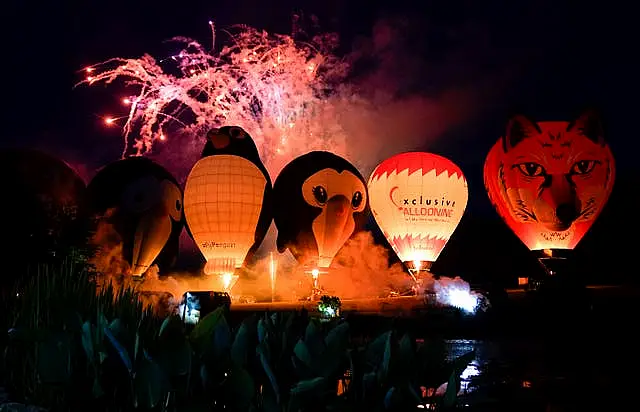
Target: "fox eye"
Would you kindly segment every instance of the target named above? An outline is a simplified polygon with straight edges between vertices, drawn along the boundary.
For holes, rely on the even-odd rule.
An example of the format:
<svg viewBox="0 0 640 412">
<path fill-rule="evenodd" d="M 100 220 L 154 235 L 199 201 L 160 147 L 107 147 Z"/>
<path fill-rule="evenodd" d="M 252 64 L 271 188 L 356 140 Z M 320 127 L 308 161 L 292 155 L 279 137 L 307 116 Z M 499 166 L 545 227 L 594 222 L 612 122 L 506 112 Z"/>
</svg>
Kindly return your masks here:
<svg viewBox="0 0 640 412">
<path fill-rule="evenodd" d="M 574 175 L 584 175 L 589 173 L 593 170 L 597 163 L 597 161 L 591 160 L 582 160 L 575 163 L 572 167 L 570 173 Z"/>
<path fill-rule="evenodd" d="M 546 174 L 545 169 L 540 164 L 532 162 L 526 162 L 515 165 L 521 173 L 528 177 L 536 177 L 541 176 Z"/>
</svg>

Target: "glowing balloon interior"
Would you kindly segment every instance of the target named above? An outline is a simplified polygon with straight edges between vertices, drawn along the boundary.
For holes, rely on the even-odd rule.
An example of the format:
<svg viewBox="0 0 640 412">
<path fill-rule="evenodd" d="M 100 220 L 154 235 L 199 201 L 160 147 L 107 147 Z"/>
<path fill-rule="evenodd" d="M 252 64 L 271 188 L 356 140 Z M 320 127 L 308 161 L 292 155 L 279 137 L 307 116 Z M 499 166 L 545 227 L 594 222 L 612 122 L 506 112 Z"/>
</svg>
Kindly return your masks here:
<svg viewBox="0 0 640 412">
<path fill-rule="evenodd" d="M 205 274 L 217 274 L 222 275 L 233 273 L 235 269 L 241 267 L 249 251 L 255 243 L 255 234 L 263 204 L 264 193 L 268 182 L 263 173 L 254 163 L 242 157 L 231 155 L 216 155 L 202 158 L 195 164 L 186 181 L 184 213 L 190 232 L 206 260 Z"/>
<path fill-rule="evenodd" d="M 446 158 L 434 154 L 422 152 L 410 152 L 396 155 L 384 161 L 375 168 L 368 182 L 371 209 L 376 221 L 395 252 L 402 261 L 414 270 L 427 269 L 438 257 L 459 223 L 466 208 L 468 197 L 467 182 L 460 168 Z"/>
<path fill-rule="evenodd" d="M 515 116 L 509 121 L 506 133 L 493 147 L 487 156 L 484 167 L 484 181 L 490 200 L 507 224 L 530 250 L 546 250 L 548 255 L 552 249 L 573 249 L 592 225 L 606 203 L 613 187 L 615 168 L 613 156 L 604 139 L 600 120 L 594 112 L 588 111 L 574 121 L 534 122 L 523 116 Z"/>
</svg>

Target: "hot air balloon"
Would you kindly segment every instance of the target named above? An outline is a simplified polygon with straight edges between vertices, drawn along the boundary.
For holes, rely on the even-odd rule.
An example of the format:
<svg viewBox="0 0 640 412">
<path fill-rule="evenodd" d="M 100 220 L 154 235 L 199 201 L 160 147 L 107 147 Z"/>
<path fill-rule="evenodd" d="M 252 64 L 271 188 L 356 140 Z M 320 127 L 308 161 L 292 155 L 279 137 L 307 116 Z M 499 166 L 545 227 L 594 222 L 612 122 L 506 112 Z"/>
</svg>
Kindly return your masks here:
<svg viewBox="0 0 640 412">
<path fill-rule="evenodd" d="M 130 272 L 135 278 L 139 278 L 155 263 L 163 271 L 170 268 L 176 261 L 179 247 L 179 235 L 183 228 L 182 210 L 183 196 L 177 181 L 166 169 L 148 158 L 140 157 L 131 157 L 111 163 L 99 170 L 87 187 L 91 209 L 98 218 L 96 222 L 108 224 L 118 235 L 122 244 L 122 257 L 129 267 Z M 102 230 L 100 225 L 97 230 Z"/>
<path fill-rule="evenodd" d="M 8 289 L 15 281 L 14 276 L 28 263 L 43 262 L 62 257 L 72 248 L 83 247 L 88 236 L 88 221 L 85 208 L 86 186 L 81 177 L 61 159 L 37 150 L 17 148 L 0 149 L 0 174 L 3 178 L 3 200 L 0 204 L 3 219 L 2 228 L 6 238 L 0 251 L 0 256 L 4 270 L 0 283 Z"/>
<path fill-rule="evenodd" d="M 335 256 L 349 238 L 362 229 L 366 223 L 368 212 L 368 195 L 365 181 L 355 166 L 337 155 L 323 151 L 313 151 L 295 159 L 285 166 L 278 176 L 274 184 L 274 222 L 278 230 L 277 245 L 280 254 L 288 249 L 300 264 L 309 267 L 317 287 L 318 274 L 322 271 L 326 272 Z"/>
<path fill-rule="evenodd" d="M 394 251 L 410 272 L 416 274 L 421 270 L 429 270 L 438 257 L 462 218 L 467 204 L 468 194 L 467 182 L 460 168 L 444 157 L 426 152 L 409 152 L 393 156 L 385 160 L 374 169 L 368 183 L 371 207 L 375 219 Z"/>
<path fill-rule="evenodd" d="M 230 290 L 238 277 L 234 275 L 234 271 L 242 266 L 253 254 L 262 242 L 272 221 L 272 208 L 271 202 L 272 184 L 268 173 L 261 161 L 255 144 L 247 132 L 236 126 L 226 126 L 208 131 L 207 141 L 200 160 L 194 165 L 187 179 L 185 189 L 185 214 L 188 230 L 206 260 L 204 271 L 206 275 L 219 275 L 225 291 Z"/>
<path fill-rule="evenodd" d="M 536 122 L 522 115 L 514 116 L 509 120 L 505 134 L 490 150 L 484 165 L 484 183 L 490 199 L 501 217 L 528 248 L 535 253 L 549 274 L 553 274 L 566 263 L 566 254 L 578 244 L 595 220 L 606 203 L 612 190 L 615 174 L 615 166 L 612 154 L 604 139 L 600 117 L 590 109 L 571 122 L 561 121 Z"/>
</svg>

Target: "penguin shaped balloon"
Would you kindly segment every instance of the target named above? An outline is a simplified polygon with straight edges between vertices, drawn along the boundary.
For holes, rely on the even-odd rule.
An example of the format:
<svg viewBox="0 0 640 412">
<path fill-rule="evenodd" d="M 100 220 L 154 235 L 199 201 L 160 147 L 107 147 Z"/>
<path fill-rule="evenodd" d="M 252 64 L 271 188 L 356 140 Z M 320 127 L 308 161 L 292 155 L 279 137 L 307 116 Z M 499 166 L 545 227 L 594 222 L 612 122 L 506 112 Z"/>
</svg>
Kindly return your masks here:
<svg viewBox="0 0 640 412">
<path fill-rule="evenodd" d="M 179 237 L 183 227 L 183 199 L 182 192 L 175 178 L 164 168 L 150 159 L 142 157 L 131 157 L 111 163 L 99 170 L 87 187 L 91 211 L 102 221 L 111 224 L 122 240 L 122 257 L 129 263 L 132 275 L 136 277 L 142 276 L 155 262 L 162 271 L 174 265 L 179 249 Z"/>
<path fill-rule="evenodd" d="M 206 260 L 204 271 L 207 275 L 231 276 L 235 270 L 251 258 L 263 241 L 272 220 L 272 183 L 267 170 L 261 161 L 257 148 L 250 135 L 239 126 L 225 126 L 210 130 L 207 134 L 207 140 L 201 158 L 193 167 L 187 179 L 185 187 L 185 215 L 188 231 Z M 225 289 L 230 287 L 225 280 Z"/>
<path fill-rule="evenodd" d="M 288 248 L 300 264 L 316 266 L 312 269 L 328 268 L 337 253 L 349 238 L 362 229 L 367 221 L 369 208 L 366 182 L 356 167 L 341 157 L 325 151 L 314 151 L 298 157 L 285 166 L 274 183 L 274 220 L 278 231 L 277 246 L 281 254 Z"/>
</svg>

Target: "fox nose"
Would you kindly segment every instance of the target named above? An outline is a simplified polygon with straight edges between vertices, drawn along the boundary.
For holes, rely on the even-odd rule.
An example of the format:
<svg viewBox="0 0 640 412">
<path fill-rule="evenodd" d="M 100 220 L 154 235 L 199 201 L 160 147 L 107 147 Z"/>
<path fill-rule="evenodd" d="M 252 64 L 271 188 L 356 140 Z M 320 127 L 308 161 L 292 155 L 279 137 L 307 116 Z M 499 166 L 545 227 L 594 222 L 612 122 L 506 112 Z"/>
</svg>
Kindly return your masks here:
<svg viewBox="0 0 640 412">
<path fill-rule="evenodd" d="M 559 220 L 566 225 L 570 225 L 578 216 L 578 211 L 574 204 L 565 203 L 560 205 L 556 209 L 556 215 Z"/>
</svg>

